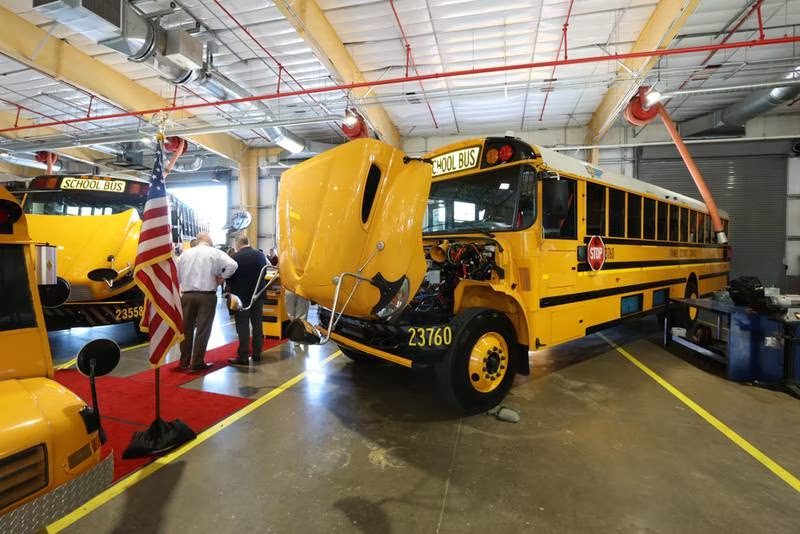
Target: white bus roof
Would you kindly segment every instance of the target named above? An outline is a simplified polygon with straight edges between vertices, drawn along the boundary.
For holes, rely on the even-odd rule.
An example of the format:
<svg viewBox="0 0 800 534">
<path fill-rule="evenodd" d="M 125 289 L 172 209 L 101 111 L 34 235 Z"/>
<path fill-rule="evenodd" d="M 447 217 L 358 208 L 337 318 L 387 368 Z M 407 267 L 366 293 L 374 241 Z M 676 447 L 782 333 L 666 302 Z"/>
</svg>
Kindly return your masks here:
<svg viewBox="0 0 800 534">
<path fill-rule="evenodd" d="M 680 203 L 704 213 L 709 213 L 705 203 L 684 195 L 679 194 L 661 187 L 611 171 L 605 170 L 590 164 L 549 149 L 536 145 L 531 145 L 536 152 L 541 154 L 542 161 L 549 169 L 583 177 L 597 182 L 656 197 L 662 200 Z M 719 213 L 722 218 L 728 219 L 728 213 L 720 209 Z"/>
</svg>

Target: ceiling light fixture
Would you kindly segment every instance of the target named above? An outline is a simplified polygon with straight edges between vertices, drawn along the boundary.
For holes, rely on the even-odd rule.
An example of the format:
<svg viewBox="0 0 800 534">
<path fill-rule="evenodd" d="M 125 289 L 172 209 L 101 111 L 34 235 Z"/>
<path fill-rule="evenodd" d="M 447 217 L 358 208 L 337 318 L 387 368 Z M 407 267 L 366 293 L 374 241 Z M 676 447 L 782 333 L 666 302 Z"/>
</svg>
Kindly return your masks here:
<svg viewBox="0 0 800 534">
<path fill-rule="evenodd" d="M 343 124 L 347 126 L 352 128 L 353 127 L 358 123 L 358 117 L 353 113 L 349 110 L 345 113 L 345 117 L 343 121 Z"/>
<path fill-rule="evenodd" d="M 645 104 L 647 108 L 651 107 L 659 103 L 662 99 L 662 95 L 659 91 L 655 90 L 650 90 L 645 96 Z"/>
</svg>

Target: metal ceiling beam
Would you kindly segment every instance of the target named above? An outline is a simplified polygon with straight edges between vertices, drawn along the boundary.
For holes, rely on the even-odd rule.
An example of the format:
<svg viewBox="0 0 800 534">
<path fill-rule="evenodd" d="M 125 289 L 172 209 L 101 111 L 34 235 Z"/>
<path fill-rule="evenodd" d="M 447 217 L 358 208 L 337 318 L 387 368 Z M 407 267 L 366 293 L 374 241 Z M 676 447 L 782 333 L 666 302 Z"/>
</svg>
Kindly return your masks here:
<svg viewBox="0 0 800 534">
<path fill-rule="evenodd" d="M 297 32 L 315 52 L 321 62 L 325 65 L 329 72 L 344 84 L 362 83 L 367 81 L 324 13 L 315 0 L 275 0 L 274 4 L 294 27 Z M 382 140 L 394 146 L 400 146 L 400 134 L 388 114 L 381 105 L 360 109 Z M 370 92 L 370 87 L 358 87 L 351 90 L 356 98 L 362 98 Z"/>
<path fill-rule="evenodd" d="M 631 71 L 639 75 L 611 86 L 596 109 L 588 127 L 587 144 L 595 145 L 601 139 L 613 124 L 619 114 L 638 89 L 647 74 L 657 62 L 658 56 L 631 58 L 624 60 L 617 71 L 617 77 L 625 77 Z M 699 4 L 701 0 L 660 0 L 631 49 L 632 53 L 648 50 L 666 49 Z M 596 160 L 598 154 L 593 150 L 590 160 Z"/>
<path fill-rule="evenodd" d="M 109 156 L 103 152 L 82 148 L 61 148 L 53 151 L 66 157 L 91 164 L 98 160 L 107 158 Z M 34 124 L 32 121 L 23 117 L 17 117 L 15 113 L 4 111 L 0 111 L 0 129 L 17 125 L 30 125 Z M 26 137 L 60 134 L 63 133 L 55 128 L 51 127 L 45 127 L 26 131 Z M 1 136 L 11 139 L 20 139 L 20 135 L 15 132 L 4 132 Z"/>
<path fill-rule="evenodd" d="M 0 7 L 0 52 L 57 80 L 63 80 L 129 110 L 169 107 L 170 103 L 158 94 L 140 85 L 123 74 L 66 42 L 52 37 L 47 32 L 5 8 Z M 225 134 L 194 135 L 190 140 L 210 151 L 237 161 L 247 147 L 240 140 Z M 170 118 L 177 122 L 191 114 L 184 112 Z"/>
<path fill-rule="evenodd" d="M 11 164 L 0 160 L 0 175 L 6 174 L 26 178 L 31 178 L 41 174 L 41 170 Z"/>
</svg>

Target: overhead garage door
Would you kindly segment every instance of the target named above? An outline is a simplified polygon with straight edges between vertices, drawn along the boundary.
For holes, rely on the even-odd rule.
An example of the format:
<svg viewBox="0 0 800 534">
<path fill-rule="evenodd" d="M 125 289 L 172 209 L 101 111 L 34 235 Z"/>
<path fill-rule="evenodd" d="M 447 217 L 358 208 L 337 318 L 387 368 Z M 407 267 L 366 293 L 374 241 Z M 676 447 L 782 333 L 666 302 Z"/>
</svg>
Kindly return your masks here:
<svg viewBox="0 0 800 534">
<path fill-rule="evenodd" d="M 792 144 L 788 142 L 729 143 L 690 145 L 691 152 L 719 207 L 730 214 L 730 242 L 733 248 L 733 256 L 731 278 L 746 275 L 756 275 L 764 284 L 785 287 L 785 271 L 784 267 L 787 158 Z M 638 148 L 638 173 L 640 179 L 695 198 L 701 199 L 692 179 L 675 148 L 671 146 Z"/>
</svg>

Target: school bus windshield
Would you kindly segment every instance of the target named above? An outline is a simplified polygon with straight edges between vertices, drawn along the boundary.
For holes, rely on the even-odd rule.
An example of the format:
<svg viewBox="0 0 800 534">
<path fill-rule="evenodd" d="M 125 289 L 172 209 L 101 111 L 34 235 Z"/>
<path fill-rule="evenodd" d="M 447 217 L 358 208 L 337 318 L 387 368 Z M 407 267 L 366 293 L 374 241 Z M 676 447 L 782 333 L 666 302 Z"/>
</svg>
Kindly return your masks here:
<svg viewBox="0 0 800 534">
<path fill-rule="evenodd" d="M 24 205 L 24 213 L 38 215 L 107 215 L 119 213 L 135 208 L 141 215 L 146 200 L 145 196 L 121 193 L 74 191 L 52 190 L 54 191 L 42 191 L 28 192 Z"/>
<path fill-rule="evenodd" d="M 527 165 L 518 165 L 455 178 L 432 182 L 422 231 L 426 233 L 471 232 L 500 231 L 524 228 L 533 224 L 535 200 L 535 170 Z"/>
</svg>

